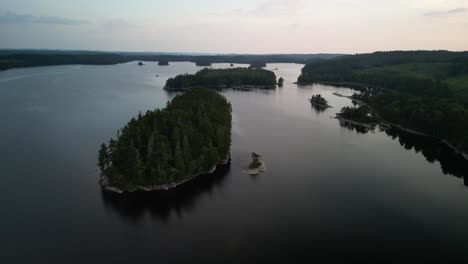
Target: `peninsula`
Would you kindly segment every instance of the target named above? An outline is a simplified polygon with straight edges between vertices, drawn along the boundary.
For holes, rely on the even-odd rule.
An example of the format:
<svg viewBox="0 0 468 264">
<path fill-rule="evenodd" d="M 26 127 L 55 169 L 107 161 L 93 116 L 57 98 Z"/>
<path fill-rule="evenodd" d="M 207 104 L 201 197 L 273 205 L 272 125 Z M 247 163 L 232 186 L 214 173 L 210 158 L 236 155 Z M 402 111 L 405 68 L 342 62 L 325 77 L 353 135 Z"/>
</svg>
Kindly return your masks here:
<svg viewBox="0 0 468 264">
<path fill-rule="evenodd" d="M 317 83 L 326 83 L 359 86 L 360 93 L 355 94 L 352 100 L 360 104 L 369 106 L 374 114 L 387 123 L 441 139 L 453 148 L 468 157 L 468 122 L 468 62 L 468 52 L 432 51 L 395 51 L 343 56 L 335 59 L 311 62 L 304 67 L 301 75 L 298 79 L 298 84 Z M 366 109 L 344 109 L 341 117 L 352 117 L 359 122 L 363 121 L 361 117 L 367 118 Z"/>
<path fill-rule="evenodd" d="M 143 115 L 139 114 L 137 118 L 132 118 L 128 124 L 118 132 L 116 138 L 110 140 L 108 144 L 102 144 L 99 153 L 98 164 L 101 170 L 100 183 L 103 188 L 118 193 L 140 191 L 167 190 L 177 186 L 200 175 L 213 172 L 218 164 L 224 164 L 228 162 L 231 142 L 231 105 L 223 96 L 214 91 L 206 89 L 194 89 L 177 96 L 168 103 L 166 108 L 147 112 Z"/>
</svg>

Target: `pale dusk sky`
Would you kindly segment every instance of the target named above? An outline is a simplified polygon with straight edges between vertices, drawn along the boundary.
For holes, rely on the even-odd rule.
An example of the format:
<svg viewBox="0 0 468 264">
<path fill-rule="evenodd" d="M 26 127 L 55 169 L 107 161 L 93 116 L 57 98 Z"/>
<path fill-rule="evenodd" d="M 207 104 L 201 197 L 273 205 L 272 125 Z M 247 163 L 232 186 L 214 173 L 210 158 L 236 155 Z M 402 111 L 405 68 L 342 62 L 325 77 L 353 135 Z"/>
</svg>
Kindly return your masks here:
<svg viewBox="0 0 468 264">
<path fill-rule="evenodd" d="M 131 1 L 115 0 L 84 0 L 76 1 L 50 0 L 1 0 L 0 11 L 0 48 L 70 49 L 91 50 L 232 53 L 360 53 L 381 50 L 445 49 L 452 50 L 468 50 L 468 0 L 329 0 L 325 1 L 313 0 L 181 0 L 163 1 L 135 0 Z"/>
</svg>

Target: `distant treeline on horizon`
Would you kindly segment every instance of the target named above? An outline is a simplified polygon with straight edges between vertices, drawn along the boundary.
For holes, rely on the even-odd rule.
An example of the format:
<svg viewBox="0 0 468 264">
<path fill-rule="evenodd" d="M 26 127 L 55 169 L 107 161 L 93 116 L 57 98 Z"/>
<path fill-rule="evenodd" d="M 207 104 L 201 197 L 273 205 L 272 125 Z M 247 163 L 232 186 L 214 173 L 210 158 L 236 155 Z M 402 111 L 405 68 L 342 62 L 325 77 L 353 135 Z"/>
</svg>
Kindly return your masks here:
<svg viewBox="0 0 468 264">
<path fill-rule="evenodd" d="M 97 65 L 110 65 L 135 61 L 160 61 L 177 62 L 186 61 L 193 62 L 199 65 L 208 65 L 212 63 L 236 63 L 243 64 L 266 63 L 301 63 L 305 64 L 314 60 L 335 58 L 343 54 L 286 54 L 256 55 L 238 55 L 234 54 L 220 55 L 175 54 L 150 53 L 113 52 L 82 51 L 26 50 L 0 50 L 0 70 L 5 70 L 15 68 L 43 66 L 69 65 L 72 64 Z"/>
</svg>

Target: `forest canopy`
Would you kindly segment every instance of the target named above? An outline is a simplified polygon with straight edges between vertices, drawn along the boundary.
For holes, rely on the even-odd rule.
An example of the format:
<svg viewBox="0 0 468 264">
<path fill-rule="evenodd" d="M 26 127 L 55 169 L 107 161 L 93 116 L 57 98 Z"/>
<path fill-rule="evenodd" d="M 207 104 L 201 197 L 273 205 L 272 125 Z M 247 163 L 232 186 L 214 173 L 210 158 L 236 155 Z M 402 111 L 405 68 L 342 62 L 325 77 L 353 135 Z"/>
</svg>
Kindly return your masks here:
<svg viewBox="0 0 468 264">
<path fill-rule="evenodd" d="M 137 186 L 152 186 L 176 183 L 211 170 L 218 164 L 228 159 L 231 142 L 231 105 L 223 96 L 213 91 L 205 89 L 198 89 L 188 91 L 181 95 L 177 95 L 172 101 L 168 102 L 165 109 L 150 111 L 133 119 L 119 131 L 116 138 L 110 140 L 108 144 L 102 144 L 99 153 L 98 165 L 109 186 L 115 187 L 121 190 L 130 190 Z"/>
<path fill-rule="evenodd" d="M 374 89 L 363 89 L 361 94 L 354 97 L 368 104 L 384 120 L 446 140 L 459 150 L 468 152 L 468 98 L 468 52 L 430 51 L 397 51 L 395 52 L 378 52 L 370 54 L 365 54 L 345 56 L 331 60 L 310 63 L 303 68 L 302 73 L 298 80 L 299 83 L 308 83 L 315 82 L 328 83 L 359 84 L 363 86 L 374 87 Z"/>
<path fill-rule="evenodd" d="M 173 78 L 168 79 L 166 83 L 166 89 L 182 89 L 196 87 L 203 87 L 226 88 L 246 86 L 269 87 L 275 87 L 277 83 L 276 80 L 276 75 L 271 71 L 262 69 L 248 68 L 240 68 L 218 69 L 205 68 L 199 71 L 195 74 L 187 74 L 179 75 Z"/>
</svg>

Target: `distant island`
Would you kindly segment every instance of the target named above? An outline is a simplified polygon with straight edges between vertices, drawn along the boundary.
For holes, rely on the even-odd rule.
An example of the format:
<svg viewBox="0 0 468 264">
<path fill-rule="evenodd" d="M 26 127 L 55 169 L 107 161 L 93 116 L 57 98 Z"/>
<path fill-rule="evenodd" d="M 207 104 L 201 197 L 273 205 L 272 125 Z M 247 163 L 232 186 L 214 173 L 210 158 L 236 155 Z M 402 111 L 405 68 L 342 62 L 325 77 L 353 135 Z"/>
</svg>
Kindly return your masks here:
<svg viewBox="0 0 468 264">
<path fill-rule="evenodd" d="M 208 61 L 196 61 L 196 66 L 203 66 L 205 67 L 212 66 L 212 63 Z"/>
<path fill-rule="evenodd" d="M 158 63 L 158 65 L 163 66 L 168 66 L 169 65 L 169 61 L 165 60 L 160 60 Z"/>
<path fill-rule="evenodd" d="M 251 68 L 265 68 L 267 66 L 266 62 L 254 61 L 256 62 L 252 62 L 250 65 Z"/>
<path fill-rule="evenodd" d="M 199 71 L 195 74 L 183 74 L 167 80 L 165 88 L 169 90 L 174 89 L 187 89 L 200 87 L 217 88 L 275 88 L 277 83 L 275 74 L 270 71 L 262 69 L 246 68 L 213 69 L 206 68 Z"/>
<path fill-rule="evenodd" d="M 98 164 L 101 171 L 100 183 L 103 188 L 117 193 L 139 191 L 167 190 L 175 187 L 199 175 L 213 172 L 218 164 L 228 163 L 231 140 L 231 105 L 223 96 L 214 91 L 206 89 L 195 89 L 176 96 L 164 109 L 151 111 L 130 120 L 128 124 L 118 132 L 116 138 L 110 140 L 108 144 L 103 143 L 99 151 Z"/>
<path fill-rule="evenodd" d="M 430 51 L 395 51 L 393 52 L 377 52 L 370 54 L 364 54 L 344 56 L 329 60 L 311 62 L 304 67 L 301 75 L 298 79 L 298 84 L 315 83 L 326 83 L 358 87 L 360 92 L 355 94 L 352 99 L 359 104 L 369 106 L 381 121 L 407 130 L 425 134 L 438 138 L 468 158 L 468 109 L 468 52 Z M 353 113 L 348 108 L 345 112 Z"/>
<path fill-rule="evenodd" d="M 312 106 L 319 110 L 324 110 L 331 107 L 332 106 L 328 105 L 328 101 L 319 94 L 317 95 L 313 95 L 309 100 Z"/>
</svg>

